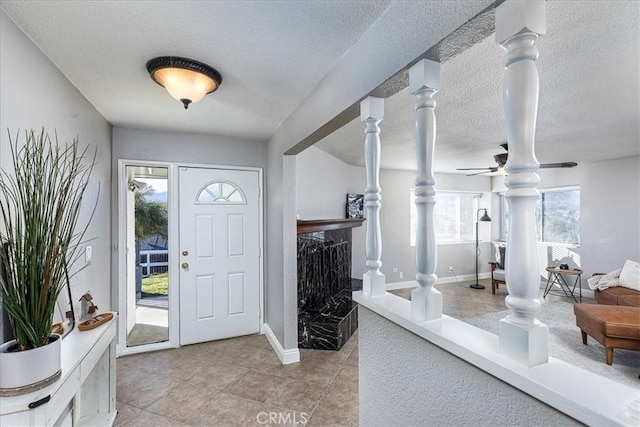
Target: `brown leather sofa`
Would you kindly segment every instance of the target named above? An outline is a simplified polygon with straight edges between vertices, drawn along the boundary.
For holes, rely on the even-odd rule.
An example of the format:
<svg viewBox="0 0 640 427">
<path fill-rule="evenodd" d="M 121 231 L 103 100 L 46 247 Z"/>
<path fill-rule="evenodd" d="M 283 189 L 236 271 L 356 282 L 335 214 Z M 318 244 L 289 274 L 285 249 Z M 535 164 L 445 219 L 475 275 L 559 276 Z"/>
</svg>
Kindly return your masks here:
<svg viewBox="0 0 640 427">
<path fill-rule="evenodd" d="M 601 291 L 596 289 L 594 292 L 596 301 L 600 304 L 607 305 L 614 305 L 625 306 L 640 307 L 640 291 L 620 286 L 612 287 Z"/>
</svg>

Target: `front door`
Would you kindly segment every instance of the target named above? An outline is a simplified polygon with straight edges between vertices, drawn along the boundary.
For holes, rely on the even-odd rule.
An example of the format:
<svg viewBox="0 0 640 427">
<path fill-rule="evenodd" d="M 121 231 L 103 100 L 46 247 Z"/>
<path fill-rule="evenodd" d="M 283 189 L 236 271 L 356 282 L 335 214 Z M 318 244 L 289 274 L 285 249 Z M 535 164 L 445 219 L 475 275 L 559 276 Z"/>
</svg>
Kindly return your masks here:
<svg viewBox="0 0 640 427">
<path fill-rule="evenodd" d="M 259 176 L 257 171 L 180 167 L 179 172 L 180 240 L 180 345 L 258 333 L 260 328 L 260 281 Z"/>
</svg>

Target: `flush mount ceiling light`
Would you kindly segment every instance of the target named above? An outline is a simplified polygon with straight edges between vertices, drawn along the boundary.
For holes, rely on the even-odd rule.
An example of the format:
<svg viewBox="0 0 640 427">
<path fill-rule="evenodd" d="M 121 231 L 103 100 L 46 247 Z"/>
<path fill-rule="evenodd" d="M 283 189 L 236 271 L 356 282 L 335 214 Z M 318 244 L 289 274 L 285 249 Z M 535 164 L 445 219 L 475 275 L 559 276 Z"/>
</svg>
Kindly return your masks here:
<svg viewBox="0 0 640 427">
<path fill-rule="evenodd" d="M 207 94 L 217 90 L 222 80 L 221 75 L 213 68 L 203 63 L 193 60 L 185 58 L 170 56 L 152 58 L 146 65 L 147 70 L 154 81 L 165 88 L 172 97 L 182 102 L 186 110 L 190 103 L 194 103 L 199 101 Z"/>
</svg>

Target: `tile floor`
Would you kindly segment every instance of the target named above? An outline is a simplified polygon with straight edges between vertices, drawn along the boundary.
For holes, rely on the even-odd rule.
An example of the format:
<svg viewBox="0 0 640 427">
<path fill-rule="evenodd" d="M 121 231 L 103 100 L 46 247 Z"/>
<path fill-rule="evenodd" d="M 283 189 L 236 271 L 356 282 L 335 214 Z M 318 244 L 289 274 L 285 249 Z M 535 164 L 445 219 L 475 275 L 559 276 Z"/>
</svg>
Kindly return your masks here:
<svg viewBox="0 0 640 427">
<path fill-rule="evenodd" d="M 282 366 L 265 337 L 257 335 L 187 346 L 181 348 L 118 358 L 117 363 L 117 413 L 116 426 L 240 426 L 269 425 L 269 417 L 274 417 L 271 424 L 282 425 L 311 425 L 356 425 L 358 418 L 358 354 L 356 333 L 339 352 L 301 349 L 301 363 Z"/>
<path fill-rule="evenodd" d="M 301 349 L 301 363 L 282 366 L 265 337 L 256 335 L 187 346 L 181 348 L 118 358 L 117 363 L 117 426 L 222 426 L 295 425 L 324 426 L 357 426 L 358 416 L 358 339 L 356 333 L 339 352 Z M 436 286 L 444 295 L 444 314 L 461 319 L 505 310 L 504 299 L 507 293 L 502 287 L 492 296 L 490 284 L 485 279 L 486 290 L 475 290 L 468 287 L 471 281 Z M 408 300 L 411 290 L 392 291 Z"/>
<path fill-rule="evenodd" d="M 469 288 L 469 285 L 476 281 L 465 281 L 457 283 L 450 283 L 442 285 L 436 285 L 436 287 L 443 295 L 443 313 L 452 317 L 461 319 L 483 315 L 507 309 L 504 302 L 505 297 L 507 296 L 506 287 L 497 289 L 495 295 L 492 295 L 491 290 L 490 280 L 480 280 L 481 284 L 485 285 L 485 289 L 479 290 Z M 411 289 L 394 290 L 390 292 L 407 299 L 410 299 Z"/>
</svg>

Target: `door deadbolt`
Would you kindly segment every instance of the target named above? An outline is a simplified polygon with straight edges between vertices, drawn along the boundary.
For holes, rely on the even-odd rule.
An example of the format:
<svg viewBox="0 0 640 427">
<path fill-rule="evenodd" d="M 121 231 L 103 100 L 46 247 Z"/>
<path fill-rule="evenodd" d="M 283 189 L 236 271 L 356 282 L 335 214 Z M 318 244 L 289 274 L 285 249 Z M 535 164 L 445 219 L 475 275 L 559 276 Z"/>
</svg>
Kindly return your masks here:
<svg viewBox="0 0 640 427">
<path fill-rule="evenodd" d="M 186 256 L 190 253 L 186 250 L 183 250 L 182 253 L 183 256 Z"/>
<path fill-rule="evenodd" d="M 181 265 L 183 269 L 187 269 L 189 266 L 190 265 L 186 262 L 182 263 Z"/>
</svg>

